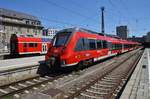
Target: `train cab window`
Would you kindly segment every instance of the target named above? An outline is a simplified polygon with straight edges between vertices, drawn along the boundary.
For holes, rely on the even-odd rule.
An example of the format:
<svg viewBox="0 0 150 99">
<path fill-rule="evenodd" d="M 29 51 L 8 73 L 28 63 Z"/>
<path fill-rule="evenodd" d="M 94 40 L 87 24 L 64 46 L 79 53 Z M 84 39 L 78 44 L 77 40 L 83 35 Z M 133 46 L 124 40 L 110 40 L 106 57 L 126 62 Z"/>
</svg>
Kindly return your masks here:
<svg viewBox="0 0 150 99">
<path fill-rule="evenodd" d="M 96 40 L 94 39 L 89 39 L 89 46 L 90 50 L 95 50 L 96 48 Z"/>
<path fill-rule="evenodd" d="M 64 46 L 68 41 L 70 37 L 71 33 L 69 32 L 64 33 L 66 32 L 61 32 L 63 33 L 58 33 L 55 37 L 53 41 L 53 46 L 57 47 L 62 46 Z"/>
<path fill-rule="evenodd" d="M 80 39 L 79 39 L 76 45 L 75 50 L 76 51 L 82 51 L 84 49 L 83 46 L 83 38 L 82 38 Z"/>
<path fill-rule="evenodd" d="M 102 41 L 101 40 L 97 40 L 97 49 L 101 49 L 102 47 Z"/>
</svg>

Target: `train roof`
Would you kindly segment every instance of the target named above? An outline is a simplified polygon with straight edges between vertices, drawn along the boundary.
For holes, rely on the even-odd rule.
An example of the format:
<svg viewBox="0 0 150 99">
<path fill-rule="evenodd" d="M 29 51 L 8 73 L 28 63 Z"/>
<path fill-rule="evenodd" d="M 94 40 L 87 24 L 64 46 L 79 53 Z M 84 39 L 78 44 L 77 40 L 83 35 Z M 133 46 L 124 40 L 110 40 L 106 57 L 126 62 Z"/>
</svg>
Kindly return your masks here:
<svg viewBox="0 0 150 99">
<path fill-rule="evenodd" d="M 72 28 L 69 28 L 58 31 L 58 34 L 64 32 L 76 33 L 77 32 L 84 32 L 92 34 L 101 35 L 99 36 L 104 36 L 104 34 L 102 33 L 95 32 L 87 29 L 76 27 Z M 138 42 L 134 42 L 126 40 L 123 40 L 117 36 L 113 35 L 106 34 L 105 36 L 105 40 L 118 43 L 131 44 L 140 44 Z"/>
<path fill-rule="evenodd" d="M 11 41 L 16 41 L 16 40 L 20 42 L 42 42 L 41 38 L 30 37 L 26 37 L 15 34 L 12 34 L 11 37 Z"/>
<path fill-rule="evenodd" d="M 78 32 L 76 31 L 81 32 L 85 32 L 93 34 L 104 35 L 103 33 L 100 33 L 92 31 L 87 29 L 76 27 L 72 28 L 69 28 L 58 31 L 59 32 Z"/>
</svg>

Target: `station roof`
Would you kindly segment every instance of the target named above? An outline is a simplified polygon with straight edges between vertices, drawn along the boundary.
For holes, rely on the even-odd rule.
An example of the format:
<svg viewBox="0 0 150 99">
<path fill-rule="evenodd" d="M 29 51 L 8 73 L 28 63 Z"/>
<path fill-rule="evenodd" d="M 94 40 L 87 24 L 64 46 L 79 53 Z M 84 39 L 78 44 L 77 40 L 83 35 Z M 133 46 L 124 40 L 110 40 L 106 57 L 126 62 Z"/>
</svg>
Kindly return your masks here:
<svg viewBox="0 0 150 99">
<path fill-rule="evenodd" d="M 39 21 L 37 17 L 24 13 L 15 11 L 13 10 L 2 8 L 0 8 L 0 16 L 4 16 L 17 18 L 22 19 L 26 19 Z"/>
</svg>

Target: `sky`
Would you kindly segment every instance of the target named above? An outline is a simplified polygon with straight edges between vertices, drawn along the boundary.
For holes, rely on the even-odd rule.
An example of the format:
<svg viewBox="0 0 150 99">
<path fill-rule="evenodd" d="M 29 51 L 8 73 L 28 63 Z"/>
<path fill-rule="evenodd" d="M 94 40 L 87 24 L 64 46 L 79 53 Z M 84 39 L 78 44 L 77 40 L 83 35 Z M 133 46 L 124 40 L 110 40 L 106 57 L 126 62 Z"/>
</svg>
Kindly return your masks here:
<svg viewBox="0 0 150 99">
<path fill-rule="evenodd" d="M 46 28 L 57 28 L 61 29 L 71 27 L 80 27 L 88 29 L 99 32 L 101 31 L 101 7 L 104 6 L 105 8 L 104 14 L 105 18 L 105 33 L 112 34 L 116 34 L 116 26 L 125 25 L 129 26 L 128 27 L 129 32 L 129 36 L 142 36 L 146 34 L 146 33 L 150 31 L 150 12 L 149 14 L 150 8 L 150 0 L 0 0 L 0 7 L 17 11 L 33 15 L 39 18 L 39 19 L 42 23 L 42 25 Z"/>
</svg>

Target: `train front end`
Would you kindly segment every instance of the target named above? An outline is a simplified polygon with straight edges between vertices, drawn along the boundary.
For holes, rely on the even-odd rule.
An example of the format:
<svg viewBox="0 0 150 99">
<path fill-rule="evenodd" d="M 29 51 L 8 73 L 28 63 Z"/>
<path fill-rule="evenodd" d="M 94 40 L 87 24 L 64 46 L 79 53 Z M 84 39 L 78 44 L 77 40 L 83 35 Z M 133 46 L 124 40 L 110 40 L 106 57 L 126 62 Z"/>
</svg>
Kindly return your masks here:
<svg viewBox="0 0 150 99">
<path fill-rule="evenodd" d="M 63 65 L 64 65 L 66 61 L 65 60 L 68 56 L 68 52 L 67 54 L 68 50 L 67 45 L 69 41 L 71 36 L 71 32 L 63 31 L 61 31 L 57 33 L 53 39 L 50 45 L 46 55 L 45 57 L 46 65 L 52 69 L 58 69 Z"/>
</svg>

